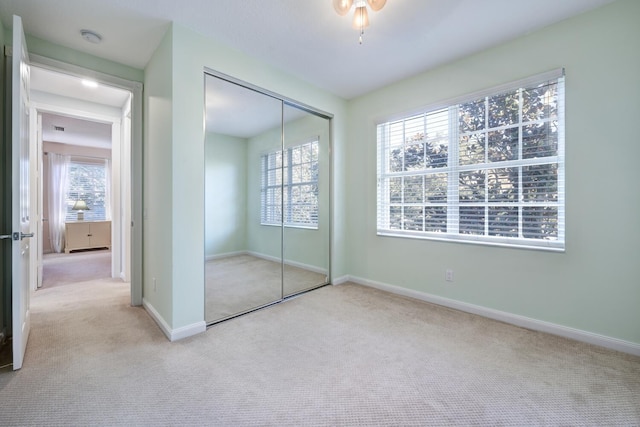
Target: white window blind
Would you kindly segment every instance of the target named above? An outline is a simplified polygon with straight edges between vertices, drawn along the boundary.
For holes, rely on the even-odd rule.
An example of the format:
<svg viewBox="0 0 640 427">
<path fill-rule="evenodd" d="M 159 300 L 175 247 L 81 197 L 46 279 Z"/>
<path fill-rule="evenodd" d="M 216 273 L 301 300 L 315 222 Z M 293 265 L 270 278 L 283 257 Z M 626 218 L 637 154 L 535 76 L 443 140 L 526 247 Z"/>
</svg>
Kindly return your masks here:
<svg viewBox="0 0 640 427">
<path fill-rule="evenodd" d="M 90 210 L 84 212 L 84 220 L 103 220 L 107 219 L 107 180 L 106 161 L 99 159 L 92 159 L 72 158 L 69 163 L 68 176 L 69 183 L 66 198 L 66 221 L 75 221 L 77 217 L 77 212 L 72 210 L 75 202 L 79 200 L 85 201 Z"/>
<path fill-rule="evenodd" d="M 284 150 L 268 153 L 262 156 L 261 207 L 261 223 L 265 225 L 280 225 L 284 222 L 286 226 L 317 228 L 318 224 L 318 139 L 310 142 L 290 147 Z"/>
<path fill-rule="evenodd" d="M 481 94 L 476 94 L 445 106 L 380 124 L 377 128 L 378 152 L 378 199 L 377 222 L 378 234 L 545 248 L 564 250 L 564 77 L 559 70 L 554 76 L 545 75 Z"/>
</svg>

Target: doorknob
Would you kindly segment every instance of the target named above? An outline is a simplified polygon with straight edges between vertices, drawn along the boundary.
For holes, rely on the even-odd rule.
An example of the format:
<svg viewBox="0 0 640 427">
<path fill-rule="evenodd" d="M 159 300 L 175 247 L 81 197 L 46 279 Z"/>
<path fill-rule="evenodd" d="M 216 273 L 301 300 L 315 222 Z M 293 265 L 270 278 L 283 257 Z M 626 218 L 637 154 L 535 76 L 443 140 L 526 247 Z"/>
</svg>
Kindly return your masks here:
<svg viewBox="0 0 640 427">
<path fill-rule="evenodd" d="M 25 238 L 33 237 L 35 233 L 27 233 L 15 232 L 9 235 L 0 235 L 0 240 L 4 239 L 21 240 Z"/>
</svg>

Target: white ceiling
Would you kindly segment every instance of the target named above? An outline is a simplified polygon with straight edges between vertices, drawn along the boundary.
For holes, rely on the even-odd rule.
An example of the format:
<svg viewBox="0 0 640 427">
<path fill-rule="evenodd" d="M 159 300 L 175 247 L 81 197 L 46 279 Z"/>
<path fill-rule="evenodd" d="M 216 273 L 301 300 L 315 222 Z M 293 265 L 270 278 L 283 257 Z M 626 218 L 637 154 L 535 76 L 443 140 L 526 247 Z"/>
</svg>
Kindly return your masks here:
<svg viewBox="0 0 640 427">
<path fill-rule="evenodd" d="M 366 30 L 363 44 L 359 46 L 357 32 L 351 26 L 351 16 L 340 17 L 334 11 L 330 0 L 107 0 L 0 0 L 0 14 L 5 28 L 11 28 L 11 15 L 21 15 L 27 33 L 55 43 L 138 68 L 143 69 L 172 21 L 241 51 L 344 98 L 349 99 L 401 79 L 498 44 L 612 1 L 602 0 L 389 0 L 382 11 L 370 13 L 371 26 Z M 79 32 L 85 27 L 103 35 L 102 44 L 91 44 L 82 39 Z"/>
<path fill-rule="evenodd" d="M 208 75 L 205 81 L 206 89 L 206 129 L 211 132 L 243 138 L 249 138 L 272 128 L 281 122 L 281 103 L 276 99 Z"/>
<path fill-rule="evenodd" d="M 293 121 L 305 116 L 306 112 L 298 108 L 283 103 L 278 99 L 212 76 L 208 74 L 205 81 L 206 93 L 205 97 L 206 107 L 206 131 L 242 138 L 250 138 L 281 125 L 285 122 Z"/>
<path fill-rule="evenodd" d="M 43 141 L 52 142 L 98 148 L 111 149 L 111 125 L 66 116 L 44 113 L 42 115 Z M 56 127 L 65 129 L 56 131 Z"/>
</svg>

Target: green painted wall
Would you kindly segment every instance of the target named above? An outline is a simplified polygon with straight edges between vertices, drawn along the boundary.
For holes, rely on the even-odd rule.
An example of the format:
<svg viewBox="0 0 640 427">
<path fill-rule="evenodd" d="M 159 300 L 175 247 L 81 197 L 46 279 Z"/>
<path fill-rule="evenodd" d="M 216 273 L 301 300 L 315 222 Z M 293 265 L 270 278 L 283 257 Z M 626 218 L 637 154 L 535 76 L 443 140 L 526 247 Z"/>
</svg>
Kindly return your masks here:
<svg viewBox="0 0 640 427">
<path fill-rule="evenodd" d="M 620 0 L 609 5 L 420 75 L 394 84 L 349 102 L 346 194 L 348 271 L 351 275 L 503 311 L 640 344 L 640 264 L 637 257 L 640 252 L 640 193 L 637 189 L 637 160 L 640 156 L 638 137 L 629 126 L 640 118 L 640 51 L 637 46 L 640 35 L 640 1 Z M 546 71 L 560 67 L 566 67 L 566 253 L 560 253 L 376 236 L 376 144 L 375 123 L 377 119 Z M 454 269 L 455 283 L 446 283 L 444 278 L 446 268 Z"/>
<path fill-rule="evenodd" d="M 205 256 L 209 257 L 246 250 L 247 200 L 247 139 L 212 133 L 206 133 L 205 160 Z"/>
<path fill-rule="evenodd" d="M 176 267 L 173 260 L 174 244 L 172 229 L 173 219 L 172 205 L 174 198 L 173 182 L 174 160 L 172 155 L 173 143 L 173 120 L 172 63 L 173 59 L 172 44 L 172 33 L 168 31 L 145 69 L 144 112 L 144 134 L 143 209 L 143 297 L 158 313 L 170 327 L 173 323 L 173 314 L 175 303 L 173 299 L 173 273 Z M 154 290 L 154 277 L 157 282 Z"/>
</svg>

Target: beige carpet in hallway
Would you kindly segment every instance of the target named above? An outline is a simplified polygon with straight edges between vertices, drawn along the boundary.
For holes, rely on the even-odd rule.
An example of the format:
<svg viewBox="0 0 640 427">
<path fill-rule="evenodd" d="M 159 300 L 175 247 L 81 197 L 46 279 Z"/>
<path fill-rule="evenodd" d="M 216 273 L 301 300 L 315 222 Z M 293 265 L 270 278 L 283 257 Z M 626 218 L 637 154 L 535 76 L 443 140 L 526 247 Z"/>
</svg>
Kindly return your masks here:
<svg viewBox="0 0 640 427">
<path fill-rule="evenodd" d="M 111 277 L 111 251 L 107 250 L 100 250 L 96 251 L 74 252 L 68 254 L 62 253 L 45 254 L 43 258 L 43 279 L 42 286 L 45 287 L 64 285 L 72 283 L 85 282 L 91 280 Z"/>
<path fill-rule="evenodd" d="M 109 279 L 91 281 L 91 286 L 71 285 L 39 290 L 33 299 L 33 324 L 24 367 L 19 372 L 0 372 L 0 425 L 83 426 L 87 425 L 328 426 L 475 426 L 580 425 L 605 426 L 640 425 L 640 358 L 516 327 L 351 284 L 322 288 L 275 306 L 211 327 L 206 333 L 170 344 L 143 309 L 129 307 L 128 285 Z"/>
</svg>

